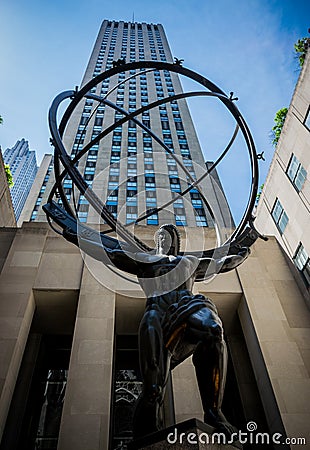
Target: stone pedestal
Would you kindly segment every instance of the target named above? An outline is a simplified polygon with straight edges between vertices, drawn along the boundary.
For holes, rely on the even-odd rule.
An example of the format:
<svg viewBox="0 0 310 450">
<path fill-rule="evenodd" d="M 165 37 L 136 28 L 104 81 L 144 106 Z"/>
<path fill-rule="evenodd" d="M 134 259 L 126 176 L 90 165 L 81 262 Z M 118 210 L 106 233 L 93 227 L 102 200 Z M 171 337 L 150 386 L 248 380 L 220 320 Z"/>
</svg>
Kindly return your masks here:
<svg viewBox="0 0 310 450">
<path fill-rule="evenodd" d="M 132 442 L 128 445 L 128 450 L 196 450 L 230 450 L 243 449 L 239 441 L 232 444 L 223 444 L 223 436 L 219 436 L 214 434 L 214 428 L 204 423 L 197 419 L 191 419 L 172 426 L 165 429 L 136 440 Z"/>
</svg>

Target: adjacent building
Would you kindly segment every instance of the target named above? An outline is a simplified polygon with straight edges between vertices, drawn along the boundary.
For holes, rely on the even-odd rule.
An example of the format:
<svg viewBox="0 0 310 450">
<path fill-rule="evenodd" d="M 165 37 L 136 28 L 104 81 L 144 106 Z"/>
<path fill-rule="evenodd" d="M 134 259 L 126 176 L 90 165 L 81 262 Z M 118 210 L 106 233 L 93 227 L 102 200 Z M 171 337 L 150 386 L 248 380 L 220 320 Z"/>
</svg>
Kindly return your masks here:
<svg viewBox="0 0 310 450">
<path fill-rule="evenodd" d="M 263 233 L 275 236 L 289 257 L 293 260 L 301 275 L 308 291 L 310 287 L 310 155 L 310 59 L 308 55 L 302 68 L 288 111 L 274 155 L 264 187 L 262 191 L 257 209 L 256 227 Z"/>
<path fill-rule="evenodd" d="M 11 148 L 6 149 L 3 155 L 4 162 L 9 165 L 12 173 L 14 184 L 11 190 L 12 199 L 16 220 L 18 220 L 25 203 L 30 190 L 35 178 L 37 171 L 36 152 L 29 149 L 29 143 L 25 139 L 21 139 Z"/>
</svg>

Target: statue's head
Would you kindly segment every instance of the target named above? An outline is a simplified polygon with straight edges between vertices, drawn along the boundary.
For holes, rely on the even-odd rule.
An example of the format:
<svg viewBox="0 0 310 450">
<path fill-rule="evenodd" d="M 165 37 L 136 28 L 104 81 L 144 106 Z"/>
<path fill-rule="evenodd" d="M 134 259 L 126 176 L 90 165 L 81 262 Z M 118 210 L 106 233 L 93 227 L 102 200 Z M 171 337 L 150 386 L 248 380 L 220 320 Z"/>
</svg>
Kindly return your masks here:
<svg viewBox="0 0 310 450">
<path fill-rule="evenodd" d="M 157 230 L 155 234 L 155 238 L 157 253 L 166 255 L 170 255 L 177 256 L 180 250 L 180 236 L 178 231 L 174 224 L 164 224 Z"/>
</svg>

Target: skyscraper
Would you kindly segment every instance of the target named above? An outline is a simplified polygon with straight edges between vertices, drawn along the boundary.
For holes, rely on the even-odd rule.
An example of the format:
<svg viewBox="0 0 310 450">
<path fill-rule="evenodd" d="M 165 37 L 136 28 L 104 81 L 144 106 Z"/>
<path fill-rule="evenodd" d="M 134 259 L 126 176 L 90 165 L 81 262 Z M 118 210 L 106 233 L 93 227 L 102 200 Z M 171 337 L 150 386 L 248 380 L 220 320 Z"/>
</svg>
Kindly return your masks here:
<svg viewBox="0 0 310 450">
<path fill-rule="evenodd" d="M 45 193 L 47 183 L 49 182 L 50 176 L 53 170 L 53 156 L 50 154 L 45 154 L 38 169 L 35 179 L 32 186 L 17 223 L 18 226 L 22 226 L 23 222 L 33 221 L 37 218 L 37 213 L 41 205 L 43 196 Z"/>
<path fill-rule="evenodd" d="M 3 156 L 5 163 L 9 165 L 13 176 L 14 185 L 11 190 L 12 199 L 16 220 L 18 220 L 25 203 L 30 190 L 35 178 L 37 171 L 37 164 L 35 151 L 30 151 L 28 141 L 21 139 L 11 148 L 6 149 Z"/>
<path fill-rule="evenodd" d="M 187 169 L 187 174 L 178 167 L 174 158 L 167 152 L 144 130 L 131 120 L 127 123 L 114 129 L 114 131 L 99 143 L 95 144 L 79 162 L 78 168 L 87 182 L 105 202 L 110 211 L 124 223 L 133 222 L 146 213 L 163 204 L 169 199 L 176 198 L 169 210 L 162 212 L 160 216 L 155 212 L 147 217 L 142 224 L 159 225 L 166 222 L 173 222 L 177 225 L 190 226 L 213 226 L 211 215 L 204 206 L 199 192 L 195 187 L 182 198 L 178 198 L 178 194 L 186 189 L 190 180 L 188 174 L 195 179 L 207 169 L 186 101 L 182 99 L 160 105 L 158 109 L 145 112 L 139 119 L 146 127 L 150 128 L 175 155 Z M 162 25 L 119 22 L 105 20 L 101 27 L 82 81 L 82 86 L 102 72 L 111 68 L 116 63 L 149 60 L 174 62 Z M 152 69 L 121 72 L 105 80 L 92 89 L 93 93 L 106 98 L 124 110 L 131 112 L 156 100 L 182 92 L 182 87 L 177 74 L 166 70 L 162 71 Z M 68 152 L 72 158 L 92 139 L 97 136 L 100 132 L 123 116 L 121 112 L 92 100 L 88 99 L 79 105 L 66 130 L 64 140 Z M 209 176 L 202 184 L 202 188 L 208 195 L 208 201 L 224 225 L 230 228 L 232 219 L 219 183 L 212 183 Z M 91 210 L 85 197 L 81 195 L 76 200 L 79 220 L 83 222 L 93 223 L 98 220 Z M 63 182 L 67 199 L 72 202 L 72 181 L 68 177 Z M 32 213 L 32 220 L 45 221 L 44 213 L 40 209 Z M 43 204 L 53 182 L 51 178 L 41 203 Z"/>
<path fill-rule="evenodd" d="M 3 159 L 1 149 L 0 147 L 0 227 L 12 227 L 16 226 L 16 222 L 10 193 L 10 189 L 7 180 Z"/>
</svg>

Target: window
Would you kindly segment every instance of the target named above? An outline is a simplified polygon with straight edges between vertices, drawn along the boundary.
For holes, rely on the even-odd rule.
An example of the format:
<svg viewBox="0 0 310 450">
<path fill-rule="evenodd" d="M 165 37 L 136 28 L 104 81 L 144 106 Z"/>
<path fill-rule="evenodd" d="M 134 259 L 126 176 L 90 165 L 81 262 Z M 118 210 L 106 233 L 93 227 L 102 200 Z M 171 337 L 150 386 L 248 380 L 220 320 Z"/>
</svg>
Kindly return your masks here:
<svg viewBox="0 0 310 450">
<path fill-rule="evenodd" d="M 88 212 L 84 212 L 80 211 L 78 213 L 78 218 L 80 222 L 87 222 L 87 220 Z"/>
<path fill-rule="evenodd" d="M 84 195 L 81 195 L 79 199 L 79 205 L 84 204 L 88 204 L 88 202 Z"/>
<path fill-rule="evenodd" d="M 129 181 L 131 182 L 127 182 L 127 187 L 128 189 L 133 188 L 135 191 L 137 187 L 137 182 L 133 182 Z"/>
<path fill-rule="evenodd" d="M 276 199 L 274 206 L 272 210 L 272 216 L 275 222 L 280 233 L 283 234 L 284 231 L 287 225 L 289 219 L 280 202 L 279 199 Z"/>
<path fill-rule="evenodd" d="M 185 215 L 185 213 L 184 208 L 180 205 L 176 204 L 178 205 L 174 205 L 174 213 L 177 215 L 181 216 Z"/>
<path fill-rule="evenodd" d="M 158 216 L 157 214 L 153 214 L 147 218 L 147 224 L 150 225 L 158 225 Z"/>
<path fill-rule="evenodd" d="M 136 175 L 137 175 L 137 169 L 135 168 L 128 168 L 127 171 L 127 175 L 130 177 Z"/>
<path fill-rule="evenodd" d="M 137 219 L 137 214 L 135 213 L 127 213 L 126 216 L 126 224 L 128 224 Z"/>
<path fill-rule="evenodd" d="M 87 161 L 96 161 L 97 159 L 97 154 L 95 155 L 91 155 L 89 154 L 87 158 Z"/>
<path fill-rule="evenodd" d="M 107 201 L 106 206 L 107 208 L 113 215 L 117 213 L 117 204 L 113 203 L 114 202 Z"/>
<path fill-rule="evenodd" d="M 302 243 L 300 243 L 298 247 L 295 255 L 293 259 L 296 266 L 301 273 L 308 287 L 309 285 L 310 287 L 310 259 Z"/>
<path fill-rule="evenodd" d="M 37 215 L 37 211 L 35 209 L 32 213 L 30 220 L 31 221 L 37 220 L 36 219 Z"/>
<path fill-rule="evenodd" d="M 145 187 L 148 188 L 155 188 L 155 177 L 151 176 L 149 174 L 145 176 Z"/>
<path fill-rule="evenodd" d="M 118 182 L 116 181 L 117 182 L 113 181 L 109 181 L 108 184 L 108 190 L 111 191 L 117 190 L 118 186 Z"/>
<path fill-rule="evenodd" d="M 192 199 L 192 204 L 194 207 L 201 208 L 202 206 L 202 200 L 200 199 Z"/>
<path fill-rule="evenodd" d="M 292 183 L 297 190 L 299 192 L 302 188 L 306 179 L 307 175 L 307 172 L 301 164 L 294 154 L 293 153 L 287 170 L 287 174 Z"/>
<path fill-rule="evenodd" d="M 128 206 L 137 206 L 137 200 L 135 196 L 127 196 L 126 201 L 128 204 Z M 132 192 L 134 192 L 133 190 Z"/>
<path fill-rule="evenodd" d="M 203 217 L 205 217 L 205 213 L 203 208 L 195 208 L 195 212 L 198 216 Z"/>
<path fill-rule="evenodd" d="M 152 164 L 145 164 L 145 173 L 149 173 L 153 174 L 154 172 L 154 165 Z"/>
<path fill-rule="evenodd" d="M 72 180 L 65 179 L 63 185 L 64 188 L 72 188 Z M 42 191 L 44 186 L 43 185 L 41 190 Z"/>
<path fill-rule="evenodd" d="M 196 216 L 196 224 L 197 226 L 206 227 L 208 226 L 207 221 L 205 216 Z"/>
<path fill-rule="evenodd" d="M 183 208 L 184 210 L 184 204 L 182 198 L 178 198 L 173 202 L 173 206 L 176 208 Z"/>
<path fill-rule="evenodd" d="M 309 107 L 304 121 L 304 125 L 310 130 L 310 107 Z"/>
<path fill-rule="evenodd" d="M 78 205 L 78 211 L 81 212 L 88 212 L 89 208 L 89 205 L 87 204 L 82 204 L 82 203 Z"/>
<path fill-rule="evenodd" d="M 175 218 L 175 222 L 176 226 L 186 226 L 187 224 L 186 220 L 186 216 L 184 215 L 176 215 Z"/>
<path fill-rule="evenodd" d="M 111 178 L 111 176 L 117 176 L 119 175 L 119 171 L 120 171 L 119 167 L 114 167 L 114 165 L 110 166 L 110 178 L 112 182 L 112 180 L 116 181 L 116 180 Z M 90 172 L 86 172 L 86 171 L 85 169 L 85 173 L 92 173 Z"/>
<path fill-rule="evenodd" d="M 95 167 L 86 167 L 84 172 L 85 176 L 87 174 L 94 174 L 95 172 Z"/>
<path fill-rule="evenodd" d="M 86 181 L 92 181 L 94 179 L 94 175 L 92 174 L 87 174 L 85 173 L 84 177 Z"/>
<path fill-rule="evenodd" d="M 149 206 L 155 207 L 157 202 L 156 197 L 151 197 L 147 196 L 146 199 L 146 205 Z M 147 193 L 149 194 L 153 192 L 151 191 L 149 192 Z"/>
</svg>

